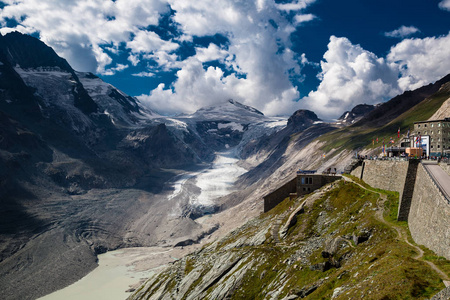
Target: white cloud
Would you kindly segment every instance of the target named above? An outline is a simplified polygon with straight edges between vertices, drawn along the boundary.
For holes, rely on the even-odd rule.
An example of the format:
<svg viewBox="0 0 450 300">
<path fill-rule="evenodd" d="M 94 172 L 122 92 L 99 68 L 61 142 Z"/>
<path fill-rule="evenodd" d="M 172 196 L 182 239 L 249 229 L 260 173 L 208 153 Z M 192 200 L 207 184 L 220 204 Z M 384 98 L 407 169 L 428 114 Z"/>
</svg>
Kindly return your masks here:
<svg viewBox="0 0 450 300">
<path fill-rule="evenodd" d="M 441 9 L 450 11 L 450 0 L 444 0 L 440 2 L 439 5 L 439 6 Z"/>
<path fill-rule="evenodd" d="M 321 82 L 317 90 L 312 92 L 301 100 L 302 107 L 315 111 L 320 117 L 327 119 L 336 118 L 346 110 L 350 110 L 359 103 L 373 104 L 378 103 L 387 98 L 395 96 L 400 90 L 397 83 L 397 73 L 394 66 L 383 59 L 357 45 L 353 45 L 347 38 L 339 38 L 332 36 L 328 45 L 328 50 L 324 55 L 324 59 L 321 63 L 321 71 L 320 76 Z"/>
<path fill-rule="evenodd" d="M 156 51 L 172 52 L 177 49 L 179 45 L 175 43 L 163 40 L 154 32 L 140 30 L 142 31 L 137 32 L 135 37 L 127 43 L 127 48 L 131 49 L 135 53 L 150 53 Z"/>
<path fill-rule="evenodd" d="M 128 58 L 128 62 L 129 60 L 130 62 L 133 66 L 137 66 L 140 61 L 139 56 L 136 54 L 130 54 Z"/>
<path fill-rule="evenodd" d="M 385 36 L 395 38 L 404 38 L 419 32 L 421 31 L 417 28 L 413 26 L 404 26 L 404 25 L 399 28 L 390 32 L 386 32 L 385 35 Z"/>
<path fill-rule="evenodd" d="M 155 74 L 150 72 L 146 72 L 142 71 L 144 72 L 140 72 L 138 73 L 132 74 L 132 76 L 139 77 L 151 77 L 155 76 Z"/>
<path fill-rule="evenodd" d="M 294 18 L 296 24 L 298 24 L 310 21 L 316 18 L 316 16 L 312 14 L 302 14 L 300 15 L 296 15 Z"/>
<path fill-rule="evenodd" d="M 289 12 L 292 11 L 296 11 L 305 9 L 308 6 L 316 1 L 317 0 L 300 0 L 295 2 L 289 3 L 277 4 L 276 7 L 280 10 Z"/>
<path fill-rule="evenodd" d="M 80 0 L 76 1 L 64 0 L 28 0 L 26 1 L 6 1 L 8 5 L 0 11 L 0 32 L 4 34 L 11 30 L 15 30 L 28 34 L 38 32 L 42 41 L 53 48 L 60 55 L 67 59 L 74 68 L 81 71 L 91 71 L 101 73 L 108 73 L 107 66 L 113 62 L 111 58 L 101 47 L 106 45 L 110 50 L 117 50 L 120 44 L 128 42 L 133 34 L 137 36 L 147 25 L 158 25 L 158 21 L 161 14 L 168 12 L 168 4 L 163 0 L 135 0 L 131 1 L 125 0 L 110 1 L 96 0 Z M 6 28 L 6 19 L 24 20 L 15 28 Z M 138 47 L 140 42 L 145 43 L 144 39 L 136 42 L 134 46 Z"/>
<path fill-rule="evenodd" d="M 222 71 L 218 68 L 210 67 L 205 71 L 202 64 L 199 60 L 194 59 L 190 59 L 189 62 L 185 63 L 183 68 L 177 72 L 177 80 L 173 86 L 173 91 L 170 89 L 165 89 L 165 84 L 160 84 L 157 89 L 153 90 L 150 95 L 143 95 L 138 97 L 141 102 L 148 105 L 159 112 L 167 114 L 174 114 L 182 112 L 192 112 L 201 107 L 217 103 L 218 99 L 223 99 L 223 101 L 230 98 L 234 98 L 227 90 L 224 80 Z"/>
<path fill-rule="evenodd" d="M 155 51 L 155 52 L 151 54 L 143 55 L 143 58 L 147 60 L 153 60 L 157 63 L 158 67 L 162 69 L 164 71 L 169 71 L 176 68 L 181 68 L 183 64 L 183 62 L 178 61 L 178 56 L 175 54 L 170 54 L 164 51 Z"/>
<path fill-rule="evenodd" d="M 321 72 L 319 76 L 321 82 L 318 88 L 300 101 L 302 107 L 313 110 L 321 117 L 327 119 L 335 118 L 360 103 L 374 104 L 393 97 L 403 91 L 415 89 L 440 79 L 450 72 L 450 34 L 439 37 L 431 37 L 420 39 L 405 39 L 391 48 L 386 58 L 381 58 L 357 45 L 353 45 L 347 38 L 339 38 L 332 36 L 328 45 L 328 49 L 321 62 Z"/>
<path fill-rule="evenodd" d="M 399 80 L 399 84 L 402 90 L 411 90 L 422 86 L 437 80 L 450 73 L 450 52 L 447 50 L 450 49 L 450 32 L 448 35 L 439 37 L 430 37 L 422 39 L 408 39 L 404 40 L 392 47 L 387 57 L 388 61 L 396 64 L 401 77 Z"/>
<path fill-rule="evenodd" d="M 211 105 L 231 98 L 257 108 L 270 115 L 281 114 L 290 114 L 294 111 L 299 94 L 290 81 L 290 76 L 300 76 L 301 63 L 304 59 L 290 50 L 290 35 L 295 28 L 280 13 L 273 1 L 241 2 L 217 0 L 201 0 L 194 2 L 186 0 L 169 1 L 175 12 L 174 20 L 179 23 L 185 37 L 211 35 L 219 33 L 227 37 L 229 42 L 225 48 L 212 44 L 205 48 L 197 47 L 195 55 L 182 62 L 167 52 L 152 54 L 152 58 L 167 68 L 180 68 L 176 75 L 178 79 L 170 86 L 161 85 L 150 94 L 140 96 L 141 101 L 150 105 L 155 109 L 163 113 L 178 113 L 185 110 L 193 111 L 205 105 Z M 218 60 L 226 66 L 205 68 L 202 62 Z M 268 20 L 273 20 L 278 26 L 271 26 Z M 225 73 L 225 69 L 233 70 L 233 74 Z M 280 52 L 280 44 L 284 49 Z"/>
<path fill-rule="evenodd" d="M 111 68 L 109 68 L 106 72 L 105 70 L 104 75 L 111 76 L 111 75 L 115 75 L 116 72 L 119 72 L 124 70 L 128 68 L 128 66 L 127 65 L 119 64 L 115 67 Z"/>
<path fill-rule="evenodd" d="M 229 54 L 228 51 L 219 48 L 216 44 L 210 43 L 208 47 L 206 48 L 196 48 L 196 58 L 202 62 L 205 62 L 217 60 L 222 60 L 226 58 Z"/>
</svg>

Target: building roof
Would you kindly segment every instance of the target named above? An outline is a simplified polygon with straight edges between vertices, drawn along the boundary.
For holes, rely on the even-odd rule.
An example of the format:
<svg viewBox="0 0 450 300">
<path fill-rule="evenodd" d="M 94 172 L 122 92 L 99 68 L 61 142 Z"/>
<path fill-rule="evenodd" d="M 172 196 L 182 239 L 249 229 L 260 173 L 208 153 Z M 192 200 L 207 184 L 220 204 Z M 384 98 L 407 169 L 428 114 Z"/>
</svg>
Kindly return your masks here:
<svg viewBox="0 0 450 300">
<path fill-rule="evenodd" d="M 414 124 L 423 123 L 430 123 L 445 122 L 450 122 L 450 116 L 449 118 L 445 118 L 440 120 L 436 120 L 420 121 L 414 122 Z"/>
</svg>

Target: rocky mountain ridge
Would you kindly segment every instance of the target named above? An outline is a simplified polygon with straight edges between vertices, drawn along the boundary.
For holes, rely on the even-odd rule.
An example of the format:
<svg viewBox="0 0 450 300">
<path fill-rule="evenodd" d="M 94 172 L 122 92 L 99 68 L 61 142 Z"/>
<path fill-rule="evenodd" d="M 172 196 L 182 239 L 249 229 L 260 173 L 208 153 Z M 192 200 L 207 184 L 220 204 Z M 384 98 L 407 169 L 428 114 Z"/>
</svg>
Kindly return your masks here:
<svg viewBox="0 0 450 300">
<path fill-rule="evenodd" d="M 35 38 L 17 33 L 0 37 L 0 133 L 0 200 L 0 286 L 6 299 L 26 299 L 41 296 L 73 282 L 96 267 L 96 254 L 123 247 L 159 245 L 172 246 L 187 240 L 195 241 L 217 229 L 217 224 L 201 225 L 190 218 L 173 215 L 174 204 L 166 201 L 173 191 L 171 180 L 180 176 L 208 168 L 215 156 L 214 152 L 237 146 L 245 139 L 255 139 L 264 133 L 277 131 L 285 124 L 283 120 L 267 118 L 254 109 L 234 101 L 226 101 L 221 108 L 200 110 L 196 115 L 165 118 L 141 106 L 136 99 L 126 95 L 92 74 L 76 72 L 50 48 Z M 26 268 L 16 268 L 23 263 Z"/>
<path fill-rule="evenodd" d="M 338 122 L 341 122 L 345 124 L 352 124 L 358 121 L 362 118 L 367 114 L 374 110 L 376 106 L 372 105 L 362 104 L 355 106 L 351 111 L 347 111 L 342 114 L 341 117 L 338 118 Z"/>
</svg>

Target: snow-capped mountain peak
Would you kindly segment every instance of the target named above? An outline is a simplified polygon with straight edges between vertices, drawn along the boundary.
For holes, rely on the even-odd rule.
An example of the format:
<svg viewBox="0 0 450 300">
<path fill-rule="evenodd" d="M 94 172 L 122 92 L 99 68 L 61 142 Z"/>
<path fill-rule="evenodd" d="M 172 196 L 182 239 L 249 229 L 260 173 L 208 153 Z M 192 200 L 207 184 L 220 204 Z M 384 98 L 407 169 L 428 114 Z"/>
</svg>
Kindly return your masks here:
<svg viewBox="0 0 450 300">
<path fill-rule="evenodd" d="M 220 120 L 245 124 L 253 123 L 261 120 L 265 118 L 264 114 L 252 107 L 244 105 L 231 99 L 220 104 L 212 106 L 202 108 L 198 110 L 193 114 L 185 117 L 192 118 L 199 120 L 207 120 L 211 121 L 216 120 Z"/>
<path fill-rule="evenodd" d="M 243 104 L 239 102 L 232 100 L 234 99 L 229 99 L 228 102 L 234 105 L 239 108 L 242 108 L 249 111 L 257 114 L 264 115 L 263 113 L 258 110 L 254 108 Z"/>
</svg>

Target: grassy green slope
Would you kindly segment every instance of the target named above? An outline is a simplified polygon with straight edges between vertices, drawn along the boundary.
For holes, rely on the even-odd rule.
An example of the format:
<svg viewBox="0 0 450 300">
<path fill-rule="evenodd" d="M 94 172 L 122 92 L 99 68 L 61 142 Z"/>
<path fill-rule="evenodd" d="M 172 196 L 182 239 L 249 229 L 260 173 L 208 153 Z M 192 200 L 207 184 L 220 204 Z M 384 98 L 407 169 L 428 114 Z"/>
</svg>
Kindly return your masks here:
<svg viewBox="0 0 450 300">
<path fill-rule="evenodd" d="M 281 219 L 285 223 L 291 208 L 298 206 L 304 199 L 298 199 L 294 201 L 287 199 L 274 209 L 249 222 L 241 228 L 234 231 L 218 242 L 207 246 L 200 251 L 186 257 L 184 268 L 182 263 L 177 263 L 147 283 L 147 290 L 141 290 L 141 298 L 163 295 L 167 298 L 187 299 L 199 297 L 203 299 L 216 299 L 218 291 L 226 290 L 227 299 L 267 299 L 272 296 L 279 299 L 289 296 L 307 297 L 304 299 L 330 299 L 334 293 L 336 299 L 427 299 L 445 287 L 439 275 L 423 261 L 414 259 L 418 252 L 398 236 L 394 226 L 401 227 L 407 230 L 406 224 L 399 224 L 394 220 L 397 209 L 398 194 L 388 192 L 363 189 L 356 184 L 340 181 L 324 191 L 308 195 L 304 212 L 296 216 L 296 224 L 289 229 L 285 238 L 279 244 L 274 241 L 270 230 L 266 232 L 264 242 L 256 245 L 238 241 L 251 240 L 255 236 L 273 226 Z M 220 268 L 216 261 L 234 261 L 237 257 L 240 261 L 216 278 L 210 276 L 214 269 Z M 437 262 L 443 271 L 450 275 L 450 261 L 437 257 L 427 249 L 427 259 Z M 368 239 L 358 243 L 354 242 L 353 236 L 366 236 L 370 233 Z M 386 222 L 382 222 L 375 216 L 380 210 L 384 212 Z M 188 288 L 182 284 L 188 281 L 184 278 L 180 278 L 180 273 L 185 277 L 192 276 Z M 379 192 L 386 193 L 386 201 L 383 205 Z M 334 252 L 329 249 L 334 242 L 336 246 Z M 331 256 L 324 255 L 324 251 L 332 252 Z M 201 289 L 201 294 L 191 294 Z M 326 264 L 330 265 L 326 268 L 321 268 Z"/>
<path fill-rule="evenodd" d="M 414 122 L 426 120 L 430 118 L 450 96 L 450 85 L 448 82 L 442 89 L 430 97 L 427 98 L 418 104 L 402 114 L 387 124 L 379 128 L 370 128 L 356 124 L 345 128 L 339 129 L 319 137 L 320 141 L 327 142 L 322 148 L 326 153 L 332 149 L 353 150 L 364 148 L 371 149 L 382 146 L 383 138 L 387 144 L 392 136 L 397 143 L 397 129 L 401 128 L 401 134 L 405 135 L 409 128 L 412 132 Z M 372 146 L 372 140 L 378 137 L 379 142 Z"/>
</svg>

